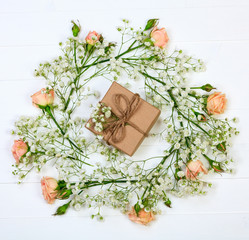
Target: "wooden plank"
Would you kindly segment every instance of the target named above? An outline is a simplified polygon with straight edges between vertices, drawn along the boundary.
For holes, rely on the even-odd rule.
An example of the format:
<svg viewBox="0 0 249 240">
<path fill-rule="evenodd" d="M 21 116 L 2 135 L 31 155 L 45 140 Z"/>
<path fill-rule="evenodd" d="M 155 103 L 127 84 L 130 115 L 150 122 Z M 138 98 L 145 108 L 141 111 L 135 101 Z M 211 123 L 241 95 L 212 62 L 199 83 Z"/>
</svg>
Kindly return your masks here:
<svg viewBox="0 0 249 240">
<path fill-rule="evenodd" d="M 100 0 L 95 0 L 94 10 L 109 10 L 107 9 L 119 10 L 120 8 L 127 9 L 140 9 L 149 10 L 158 8 L 158 5 L 168 9 L 177 8 L 190 8 L 217 7 L 244 6 L 248 6 L 249 4 L 247 0 L 184 0 L 172 1 L 168 0 L 160 1 L 156 4 L 151 5 L 151 0 L 136 0 L 138 1 L 127 0 L 125 6 L 119 1 L 108 0 L 104 1 Z M 77 6 L 77 9 L 85 9 L 86 6 L 84 1 L 78 0 L 44 0 L 35 2 L 31 0 L 15 1 L 17 0 L 9 0 L 8 2 L 4 1 L 1 4 L 0 14 L 12 13 L 43 12 L 48 12 L 46 11 L 55 12 L 61 12 L 76 11 L 75 6 Z"/>
<path fill-rule="evenodd" d="M 249 204 L 248 206 L 249 196 L 247 191 L 245 190 L 249 188 L 249 179 L 218 179 L 212 181 L 215 187 L 209 190 L 209 193 L 205 196 L 201 196 L 182 198 L 171 197 L 173 207 L 169 209 L 164 206 L 160 206 L 164 213 L 171 214 L 197 214 L 220 213 L 249 213 Z M 38 217 L 49 217 L 55 211 L 58 206 L 63 204 L 62 200 L 56 201 L 56 204 L 52 205 L 47 204 L 43 198 L 41 192 L 41 188 L 39 183 L 26 183 L 21 185 L 15 184 L 0 184 L 0 192 L 8 194 L 0 199 L 0 218 Z M 72 210 L 68 211 L 67 216 L 88 216 L 92 213 L 92 209 L 89 213 L 88 209 L 83 209 L 79 212 Z M 110 210 L 109 208 L 102 211 L 108 215 L 112 214 L 117 215 L 119 211 Z"/>
<path fill-rule="evenodd" d="M 44 12 L 48 11 L 53 12 L 63 12 L 74 11 L 78 9 L 82 9 L 82 10 L 86 9 L 86 2 L 79 0 L 44 0 L 35 2 L 31 0 L 23 0 L 21 4 L 19 1 L 11 0 L 7 2 L 3 2 L 1 6 L 0 13 L 14 13 L 37 12 Z M 126 9 L 144 9 L 148 10 L 152 8 L 158 8 L 158 4 L 151 6 L 150 0 L 139 0 L 137 1 L 127 0 L 125 6 L 119 1 L 108 0 L 104 1 L 100 0 L 95 0 L 94 10 L 102 10 L 115 9 L 117 10 L 121 8 Z M 173 1 L 167 0 L 160 3 L 167 3 L 167 8 L 181 8 L 186 6 L 187 0 L 183 0 Z"/>
<path fill-rule="evenodd" d="M 77 8 L 77 11 L 69 12 L 23 13 L 19 13 L 17 18 L 13 18 L 13 14 L 0 14 L 0 29 L 9 34 L 4 34 L 0 39 L 0 46 L 14 46 L 19 45 L 56 44 L 62 39 L 70 34 L 71 23 L 69 22 L 73 19 L 79 19 L 83 27 L 83 33 L 86 34 L 89 30 L 94 29 L 99 32 L 104 33 L 104 37 L 110 38 L 115 41 L 118 39 L 118 33 L 114 31 L 116 25 L 122 24 L 116 20 L 124 17 L 132 20 L 136 16 L 140 16 L 136 21 L 136 26 L 144 26 L 147 17 L 143 9 L 119 9 L 119 11 L 115 11 L 111 9 L 104 10 L 90 10 L 87 8 Z M 203 41 L 226 40 L 249 40 L 248 26 L 249 18 L 248 11 L 249 7 L 245 6 L 240 7 L 214 8 L 185 8 L 167 9 L 167 3 L 162 3 L 158 9 L 152 9 L 148 12 L 150 17 L 157 17 L 161 19 L 160 26 L 165 26 L 168 30 L 170 38 L 174 41 Z M 93 14 L 99 18 L 92 18 Z M 104 21 L 99 21 L 99 19 L 104 19 Z M 233 19 L 231 16 L 237 16 Z"/>
<path fill-rule="evenodd" d="M 55 10 L 53 2 L 53 0 L 43 0 L 39 1 L 25 0 L 19 1 L 13 0 L 9 0 L 7 1 L 1 1 L 0 15 L 1 14 L 9 13 L 28 12 L 35 12 L 52 11 L 53 9 Z"/>
<path fill-rule="evenodd" d="M 186 7 L 192 7 L 196 8 L 203 7 L 219 7 L 242 6 L 249 6 L 249 2 L 246 0 L 187 0 Z"/>
<path fill-rule="evenodd" d="M 27 218 L 23 217 L 14 219 L 0 219 L 1 234 L 8 240 L 24 239 L 31 240 L 35 239 L 40 240 L 53 238 L 64 239 L 76 239 L 83 236 L 84 239 L 89 239 L 96 240 L 100 238 L 114 240 L 114 239 L 125 240 L 130 238 L 132 233 L 132 239 L 140 239 L 149 240 L 154 239 L 163 240 L 167 238 L 174 240 L 190 239 L 195 240 L 209 240 L 213 238 L 223 240 L 247 240 L 249 233 L 249 215 L 244 212 L 239 214 L 218 214 L 196 215 L 172 215 L 158 216 L 156 221 L 151 224 L 149 228 L 130 222 L 126 216 L 107 216 L 104 222 L 99 222 L 95 220 L 89 220 L 89 218 L 77 217 L 64 217 L 36 218 Z"/>
</svg>

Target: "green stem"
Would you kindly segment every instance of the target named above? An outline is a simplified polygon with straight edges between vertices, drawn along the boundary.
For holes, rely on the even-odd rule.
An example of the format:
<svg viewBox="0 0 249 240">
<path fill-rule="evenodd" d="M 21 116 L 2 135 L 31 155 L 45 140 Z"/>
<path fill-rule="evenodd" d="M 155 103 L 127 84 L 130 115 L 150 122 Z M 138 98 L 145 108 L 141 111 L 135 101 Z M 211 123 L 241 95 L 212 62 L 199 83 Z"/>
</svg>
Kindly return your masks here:
<svg viewBox="0 0 249 240">
<path fill-rule="evenodd" d="M 92 166 L 93 168 L 93 165 L 79 159 L 75 158 L 71 156 L 68 156 L 66 157 L 75 161 L 78 161 L 85 164 L 89 166 Z"/>
<path fill-rule="evenodd" d="M 121 183 L 126 183 L 128 180 L 120 180 L 113 179 L 109 180 L 104 180 L 104 181 L 100 183 L 99 181 L 89 181 L 84 184 L 86 185 L 82 187 L 80 192 L 77 194 L 80 195 L 83 191 L 84 189 L 88 189 L 88 188 L 97 186 L 110 184 Z M 128 182 L 135 183 L 139 180 L 129 180 L 130 181 Z"/>
<path fill-rule="evenodd" d="M 157 169 L 159 165 L 163 165 L 165 162 L 176 150 L 173 151 L 174 147 L 175 146 L 172 146 L 169 151 L 170 152 L 169 155 L 163 157 L 162 161 L 153 169 L 149 172 L 149 174 L 147 174 L 147 176 L 152 173 L 153 171 L 157 170 Z M 141 195 L 141 199 L 143 199 L 146 193 L 149 188 L 150 187 L 146 187 L 146 188 L 142 196 Z M 152 183 L 150 182 L 156 177 L 154 176 L 148 181 L 148 183 Z"/>
<path fill-rule="evenodd" d="M 128 51 L 131 47 L 132 49 L 132 47 L 136 42 L 138 40 L 134 40 L 133 42 L 128 49 Z"/>
<path fill-rule="evenodd" d="M 210 134 L 196 123 L 188 118 L 182 113 L 181 113 L 179 109 L 177 109 L 177 112 L 184 118 L 190 122 L 198 128 L 200 129 L 206 134 L 210 137 L 211 137 Z M 140 73 L 143 74 L 143 75 L 152 79 L 162 84 L 162 85 L 166 85 L 165 83 L 154 77 L 146 73 L 142 72 Z M 179 107 L 178 106 L 178 105 L 171 91 L 171 90 L 166 91 L 168 92 L 170 97 L 174 103 L 175 108 Z"/>
<path fill-rule="evenodd" d="M 201 89 L 201 87 L 190 87 L 190 89 Z"/>
<path fill-rule="evenodd" d="M 184 115 L 178 110 L 176 111 L 184 118 L 190 122 L 194 125 L 201 130 L 210 137 L 212 136 L 205 130 L 200 126 L 198 125 L 200 124 L 195 123 L 195 122 L 188 118 Z"/>
<path fill-rule="evenodd" d="M 71 91 L 70 92 L 64 108 L 64 111 L 66 111 L 68 107 L 70 102 L 70 98 L 75 90 L 75 88 L 71 88 Z M 81 75 L 89 69 L 87 68 L 78 75 L 76 77 L 74 80 L 74 81 L 75 86 L 77 82 Z"/>
<path fill-rule="evenodd" d="M 92 165 L 87 163 L 77 158 L 71 156 L 67 156 L 67 158 L 77 161 L 84 163 L 90 166 L 94 166 Z M 47 153 L 40 151 L 36 151 L 35 154 L 39 154 L 44 155 Z M 54 156 L 56 155 L 55 153 Z"/>
<path fill-rule="evenodd" d="M 84 66 L 88 61 L 95 49 L 95 48 L 93 45 L 92 47 L 88 52 L 88 56 L 84 62 L 83 65 Z"/>
<path fill-rule="evenodd" d="M 169 100 L 164 97 L 164 96 L 159 93 L 157 92 L 159 91 L 157 91 L 148 84 L 145 82 L 145 85 L 150 89 L 155 92 L 160 96 L 167 102 L 169 102 Z"/>
<path fill-rule="evenodd" d="M 51 111 L 51 110 L 50 106 L 46 106 L 45 109 L 45 110 L 52 119 L 55 124 L 58 128 L 63 136 L 65 135 L 65 133 L 62 129 L 53 115 Z"/>
<path fill-rule="evenodd" d="M 177 108 L 178 106 L 176 101 L 173 95 L 169 89 L 168 91 L 169 95 L 174 103 L 178 114 L 180 115 L 185 119 L 190 122 L 194 125 L 201 130 L 210 137 L 211 137 L 209 133 L 205 130 L 198 124 L 196 123 L 192 120 L 187 117 Z"/>
<path fill-rule="evenodd" d="M 206 154 L 202 154 L 209 162 L 210 164 L 210 162 L 214 162 L 214 160 L 210 159 Z"/>
<path fill-rule="evenodd" d="M 141 47 L 145 45 L 142 44 L 140 45 L 139 45 L 133 48 L 131 48 L 120 54 L 115 57 L 115 59 L 118 59 L 122 56 L 128 53 Z M 82 69 L 93 66 L 106 62 L 110 61 L 110 59 L 104 59 L 106 60 L 102 60 L 98 62 L 83 66 L 80 68 Z"/>
<path fill-rule="evenodd" d="M 174 103 L 174 105 L 177 109 L 178 105 L 171 91 L 172 90 L 168 90 L 168 93 L 171 99 Z"/>
<path fill-rule="evenodd" d="M 90 63 L 92 64 L 82 66 L 80 69 L 81 70 L 86 68 L 87 69 L 93 66 L 106 62 L 110 61 L 110 59 L 104 59 L 106 60 L 102 60 L 97 62 Z M 127 50 L 121 54 L 117 55 L 115 58 L 115 59 L 119 59 L 122 56 L 126 54 L 143 46 L 145 45 L 142 44 L 140 45 L 139 45 L 133 48 L 128 48 L 128 50 Z M 70 98 L 74 92 L 75 90 L 73 87 L 70 92 L 64 108 L 65 111 L 67 109 L 70 102 Z M 80 77 L 83 73 L 85 71 L 81 72 L 75 79 L 74 82 L 76 82 Z"/>
<path fill-rule="evenodd" d="M 190 148 L 190 147 L 189 143 L 190 139 L 189 137 L 185 137 L 185 142 L 187 147 Z M 181 121 L 180 123 L 181 127 L 184 127 L 183 123 Z M 189 159 L 191 159 L 191 151 L 189 154 Z M 179 153 L 179 152 L 178 151 L 178 153 Z"/>
<path fill-rule="evenodd" d="M 65 136 L 65 132 L 62 129 L 53 115 L 51 111 L 51 110 L 50 106 L 46 106 L 45 109 L 45 110 L 51 118 L 60 131 L 63 136 Z M 66 137 L 65 139 L 67 139 L 72 146 L 73 146 L 82 153 L 84 152 L 75 144 L 75 143 L 71 141 L 72 140 Z M 88 158 L 87 156 L 83 155 L 82 155 L 83 157 Z M 86 163 L 89 165 L 91 164 Z"/>
<path fill-rule="evenodd" d="M 167 83 L 163 82 L 160 80 L 144 72 L 140 71 L 139 72 L 146 77 L 151 78 L 151 79 L 156 81 L 160 83 L 165 86 L 166 84 Z"/>
<path fill-rule="evenodd" d="M 76 53 L 76 42 L 74 39 L 74 58 L 75 66 L 78 74 L 79 72 L 79 70 L 77 65 L 77 61 L 76 58 L 77 60 Z"/>
</svg>

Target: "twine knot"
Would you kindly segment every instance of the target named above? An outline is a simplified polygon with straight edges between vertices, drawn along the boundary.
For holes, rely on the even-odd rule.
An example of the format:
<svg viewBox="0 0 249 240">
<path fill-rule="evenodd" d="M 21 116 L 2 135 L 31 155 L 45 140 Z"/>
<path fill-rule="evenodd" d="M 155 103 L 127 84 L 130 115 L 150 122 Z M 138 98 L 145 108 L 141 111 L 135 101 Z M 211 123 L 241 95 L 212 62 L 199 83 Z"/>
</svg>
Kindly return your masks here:
<svg viewBox="0 0 249 240">
<path fill-rule="evenodd" d="M 137 109 L 141 100 L 139 94 L 134 94 L 131 100 L 129 100 L 127 96 L 123 94 L 117 94 L 113 95 L 113 103 L 118 111 L 118 118 L 117 120 L 110 123 L 104 131 L 107 135 L 106 143 L 107 141 L 108 145 L 110 139 L 115 143 L 121 142 L 125 137 L 126 133 L 125 130 L 125 126 L 128 122 L 130 118 L 134 113 Z M 147 136 L 147 134 L 136 125 L 130 122 L 129 121 L 129 125 L 130 125 L 138 131 L 144 135 Z M 121 99 L 123 99 L 125 104 L 124 110 L 123 107 L 122 109 L 121 103 Z"/>
</svg>

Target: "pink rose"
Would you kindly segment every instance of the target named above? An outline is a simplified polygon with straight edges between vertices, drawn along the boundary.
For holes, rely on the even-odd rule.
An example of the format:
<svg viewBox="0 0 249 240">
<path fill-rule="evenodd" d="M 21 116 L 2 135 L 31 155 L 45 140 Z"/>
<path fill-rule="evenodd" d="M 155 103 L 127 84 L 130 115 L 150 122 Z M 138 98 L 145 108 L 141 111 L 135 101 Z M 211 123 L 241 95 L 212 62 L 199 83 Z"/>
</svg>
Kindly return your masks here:
<svg viewBox="0 0 249 240">
<path fill-rule="evenodd" d="M 39 91 L 31 96 L 33 105 L 37 107 L 42 106 L 40 107 L 45 107 L 49 105 L 53 104 L 54 100 L 54 90 L 52 89 L 48 90 L 44 88 Z"/>
<path fill-rule="evenodd" d="M 207 175 L 208 171 L 204 166 L 202 162 L 200 160 L 194 161 L 191 160 L 187 165 L 186 168 L 186 172 L 185 174 L 187 179 L 196 180 L 199 173 L 202 172 Z"/>
<path fill-rule="evenodd" d="M 154 215 L 152 211 L 148 212 L 147 212 L 143 209 L 142 209 L 138 212 L 138 216 L 135 210 L 134 211 L 134 207 L 131 207 L 133 208 L 129 211 L 128 216 L 130 220 L 136 223 L 146 225 L 150 222 L 155 219 Z"/>
<path fill-rule="evenodd" d="M 17 164 L 19 164 L 20 160 L 20 158 L 24 155 L 25 155 L 28 150 L 28 147 L 26 143 L 21 139 L 19 140 L 15 140 L 13 145 L 12 148 L 12 153 L 15 159 Z"/>
<path fill-rule="evenodd" d="M 53 178 L 49 177 L 44 177 L 41 180 L 42 195 L 43 194 L 45 200 L 50 204 L 54 203 L 54 202 L 57 197 L 57 191 L 56 189 L 58 185 L 57 181 Z"/>
<path fill-rule="evenodd" d="M 225 94 L 223 94 L 220 92 L 215 92 L 208 97 L 207 102 L 207 109 L 210 114 L 220 114 L 224 113 L 224 111 L 226 107 L 227 100 Z"/>
<path fill-rule="evenodd" d="M 151 36 L 154 40 L 154 45 L 157 46 L 161 48 L 165 48 L 166 45 L 169 40 L 167 33 L 165 29 L 165 28 L 158 29 L 156 26 L 152 31 L 151 34 Z"/>
<path fill-rule="evenodd" d="M 93 45 L 98 41 L 99 41 L 101 35 L 100 35 L 95 31 L 92 31 L 91 33 L 90 31 L 85 39 L 86 41 L 89 45 Z"/>
</svg>

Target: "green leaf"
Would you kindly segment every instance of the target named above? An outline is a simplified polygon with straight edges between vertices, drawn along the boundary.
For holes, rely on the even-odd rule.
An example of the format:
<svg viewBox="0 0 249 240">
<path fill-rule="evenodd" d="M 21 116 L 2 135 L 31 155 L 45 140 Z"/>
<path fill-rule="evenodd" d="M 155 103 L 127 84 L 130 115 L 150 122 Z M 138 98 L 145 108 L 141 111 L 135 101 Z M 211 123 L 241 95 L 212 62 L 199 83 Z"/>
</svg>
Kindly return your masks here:
<svg viewBox="0 0 249 240">
<path fill-rule="evenodd" d="M 66 188 L 66 182 L 64 180 L 60 180 L 58 181 L 58 185 L 56 189 L 56 190 L 60 190 L 64 188 Z"/>
<path fill-rule="evenodd" d="M 164 202 L 164 203 L 167 207 L 171 208 L 171 201 L 168 197 Z"/>
<path fill-rule="evenodd" d="M 104 39 L 101 33 L 99 40 L 100 44 L 101 42 L 102 44 Z"/>
<path fill-rule="evenodd" d="M 105 53 L 107 53 L 110 49 L 112 47 L 116 46 L 116 43 L 110 42 L 108 46 L 106 47 L 105 48 Z"/>
<path fill-rule="evenodd" d="M 221 172 L 225 171 L 221 168 L 220 163 L 218 165 L 214 165 L 213 163 L 212 168 L 217 172 Z"/>
<path fill-rule="evenodd" d="M 146 198 L 142 200 L 142 203 L 144 207 L 150 206 L 149 205 L 149 200 L 150 199 Z"/>
<path fill-rule="evenodd" d="M 87 44 L 87 46 L 86 51 L 89 52 L 91 51 L 94 46 L 89 44 Z"/>
<path fill-rule="evenodd" d="M 64 199 L 68 199 L 72 193 L 72 191 L 67 189 L 59 191 L 58 196 L 58 198 L 64 200 Z"/>
<path fill-rule="evenodd" d="M 147 22 L 147 23 L 144 30 L 145 31 L 149 30 L 154 27 L 154 26 L 158 24 L 158 19 L 149 19 Z"/>
<path fill-rule="evenodd" d="M 146 45 L 147 48 L 154 45 L 154 44 L 150 37 L 145 39 L 144 38 L 144 43 L 149 42 L 150 44 L 150 46 L 148 46 Z M 150 56 L 154 58 L 156 57 L 154 56 Z M 149 58 L 148 60 L 150 60 Z"/>
<path fill-rule="evenodd" d="M 58 185 L 55 190 L 58 192 L 57 197 L 59 199 L 68 199 L 69 197 L 72 193 L 72 191 L 66 187 L 67 183 L 63 180 L 59 180 L 58 183 Z"/>
<path fill-rule="evenodd" d="M 140 203 L 136 203 L 134 206 L 134 209 L 138 217 L 139 212 L 141 209 L 141 208 L 139 204 Z"/>
<path fill-rule="evenodd" d="M 54 216 L 59 215 L 64 215 L 65 214 L 67 210 L 70 205 L 71 200 L 70 202 L 69 200 L 69 202 L 63 205 L 58 208 L 57 209 L 55 214 L 53 214 Z"/>
</svg>

